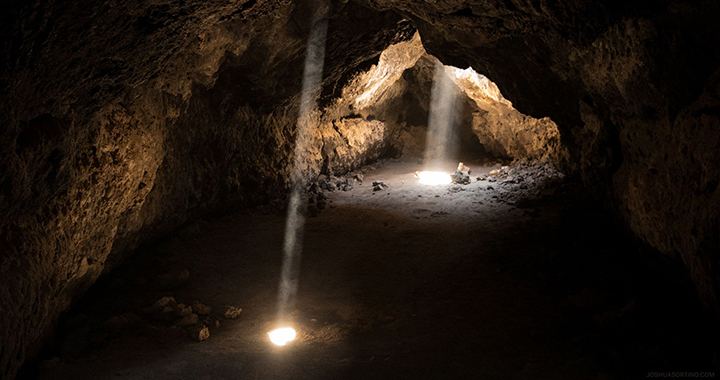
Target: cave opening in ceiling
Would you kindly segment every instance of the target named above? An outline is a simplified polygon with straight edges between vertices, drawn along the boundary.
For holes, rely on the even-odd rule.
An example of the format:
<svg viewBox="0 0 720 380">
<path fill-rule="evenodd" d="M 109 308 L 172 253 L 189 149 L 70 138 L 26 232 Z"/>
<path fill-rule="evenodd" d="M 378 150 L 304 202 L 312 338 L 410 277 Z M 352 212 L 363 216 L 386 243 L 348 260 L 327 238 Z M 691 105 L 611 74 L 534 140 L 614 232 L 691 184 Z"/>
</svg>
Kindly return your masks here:
<svg viewBox="0 0 720 380">
<path fill-rule="evenodd" d="M 714 30 L 720 7 L 712 2 L 644 2 L 612 6 L 605 0 L 543 2 L 501 1 L 281 1 L 273 0 L 124 2 L 10 2 L 0 24 L 0 334 L 0 379 L 151 378 L 497 378 L 610 379 L 683 372 L 711 377 L 718 360 L 718 193 L 720 35 Z"/>
</svg>

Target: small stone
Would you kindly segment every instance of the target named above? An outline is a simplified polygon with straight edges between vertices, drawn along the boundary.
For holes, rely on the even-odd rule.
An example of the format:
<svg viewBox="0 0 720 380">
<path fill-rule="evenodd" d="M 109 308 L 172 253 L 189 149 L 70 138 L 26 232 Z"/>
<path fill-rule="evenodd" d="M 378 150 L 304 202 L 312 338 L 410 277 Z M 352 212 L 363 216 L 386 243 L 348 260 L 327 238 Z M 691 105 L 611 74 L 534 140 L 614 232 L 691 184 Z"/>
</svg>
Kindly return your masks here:
<svg viewBox="0 0 720 380">
<path fill-rule="evenodd" d="M 159 307 L 172 306 L 176 305 L 177 304 L 175 299 L 173 298 L 175 297 L 164 297 L 155 302 L 153 306 Z"/>
<path fill-rule="evenodd" d="M 317 183 L 318 182 L 315 182 L 310 185 L 308 189 L 308 192 L 312 193 L 319 194 L 321 193 L 321 189 Z"/>
<path fill-rule="evenodd" d="M 171 322 L 181 317 L 191 314 L 192 310 L 190 307 L 183 304 L 177 304 L 173 297 L 164 297 L 159 300 L 153 305 L 143 310 L 147 314 L 153 319 L 162 321 Z"/>
<path fill-rule="evenodd" d="M 223 316 L 227 319 L 234 319 L 238 317 L 242 311 L 242 309 L 241 308 L 237 308 L 233 306 L 229 306 L 225 312 Z"/>
<path fill-rule="evenodd" d="M 316 203 L 316 205 L 317 209 L 322 210 L 326 208 L 326 201 L 322 200 L 318 200 Z"/>
<path fill-rule="evenodd" d="M 493 190 L 495 189 L 491 186 L 487 186 L 487 190 Z"/>
<path fill-rule="evenodd" d="M 219 320 L 215 320 L 214 324 L 216 328 L 219 328 L 220 327 L 220 323 Z"/>
<path fill-rule="evenodd" d="M 497 182 L 497 179 L 493 176 L 492 175 L 490 176 L 486 179 L 490 182 Z"/>
<path fill-rule="evenodd" d="M 197 314 L 192 313 L 181 318 L 174 322 L 174 325 L 180 327 L 185 327 L 197 324 L 199 322 L 199 318 Z"/>
<path fill-rule="evenodd" d="M 471 169 L 465 165 L 461 162 L 460 162 L 457 169 L 459 171 L 465 172 L 469 174 L 471 173 Z"/>
<path fill-rule="evenodd" d="M 209 338 L 210 334 L 209 329 L 205 325 L 199 324 L 189 326 L 186 330 L 189 336 L 194 340 L 198 342 L 204 341 Z"/>
<path fill-rule="evenodd" d="M 177 313 L 179 317 L 182 317 L 187 316 L 193 313 L 193 308 L 184 304 L 178 304 L 177 307 Z"/>
<path fill-rule="evenodd" d="M 211 307 L 203 304 L 198 301 L 194 301 L 191 306 L 192 306 L 192 311 L 197 314 L 200 315 L 206 315 L 210 314 L 211 311 Z"/>
</svg>

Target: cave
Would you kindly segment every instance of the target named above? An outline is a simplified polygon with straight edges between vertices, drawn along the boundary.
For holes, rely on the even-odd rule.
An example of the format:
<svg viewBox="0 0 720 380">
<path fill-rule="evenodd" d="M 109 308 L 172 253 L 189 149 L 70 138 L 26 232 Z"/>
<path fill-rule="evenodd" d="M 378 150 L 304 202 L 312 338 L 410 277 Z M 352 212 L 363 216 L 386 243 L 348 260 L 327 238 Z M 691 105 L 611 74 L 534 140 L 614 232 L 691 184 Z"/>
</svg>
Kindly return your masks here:
<svg viewBox="0 0 720 380">
<path fill-rule="evenodd" d="M 87 1 L 7 0 L 0 18 L 0 315 L 0 379 L 463 379 L 616 379 L 658 377 L 714 378 L 720 370 L 720 188 L 720 3 L 712 1 L 642 0 L 622 4 L 607 0 L 430 0 L 225 0 Z"/>
</svg>

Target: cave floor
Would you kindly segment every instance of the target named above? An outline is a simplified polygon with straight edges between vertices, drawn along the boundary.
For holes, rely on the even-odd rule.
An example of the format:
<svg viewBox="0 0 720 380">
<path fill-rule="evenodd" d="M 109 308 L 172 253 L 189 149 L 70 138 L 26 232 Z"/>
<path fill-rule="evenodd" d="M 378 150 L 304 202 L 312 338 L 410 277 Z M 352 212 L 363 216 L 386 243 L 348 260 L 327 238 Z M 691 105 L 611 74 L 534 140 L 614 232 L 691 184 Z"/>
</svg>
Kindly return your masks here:
<svg viewBox="0 0 720 380">
<path fill-rule="evenodd" d="M 70 319 L 102 320 L 127 311 L 138 313 L 164 295 L 188 304 L 196 300 L 213 307 L 212 318 L 219 320 L 219 328 L 211 324 L 209 340 L 192 342 L 181 329 L 153 322 L 92 338 L 95 327 L 68 327 L 57 345 L 61 361 L 44 361 L 38 376 L 43 379 L 414 379 L 418 378 L 455 379 L 607 379 L 646 376 L 650 370 L 707 370 L 710 362 L 705 320 L 683 279 L 659 269 L 649 269 L 637 248 L 622 238 L 610 222 L 578 196 L 572 185 L 539 181 L 524 186 L 476 181 L 475 175 L 491 171 L 490 167 L 475 168 L 471 185 L 423 186 L 412 176 L 419 164 L 390 160 L 380 168 L 366 172 L 364 183 L 329 195 L 328 207 L 316 217 L 307 217 L 298 296 L 293 317 L 300 337 L 286 347 L 273 347 L 266 336 L 273 325 L 282 252 L 285 216 L 266 207 L 201 223 L 132 260 L 96 288 Z M 159 290 L 143 277 L 150 267 L 169 264 L 186 266 L 192 273 L 187 284 L 175 290 Z M 244 309 L 238 319 L 224 319 L 221 314 L 227 304 Z M 390 186 L 384 191 L 372 192 L 372 180 L 382 180 Z"/>
</svg>

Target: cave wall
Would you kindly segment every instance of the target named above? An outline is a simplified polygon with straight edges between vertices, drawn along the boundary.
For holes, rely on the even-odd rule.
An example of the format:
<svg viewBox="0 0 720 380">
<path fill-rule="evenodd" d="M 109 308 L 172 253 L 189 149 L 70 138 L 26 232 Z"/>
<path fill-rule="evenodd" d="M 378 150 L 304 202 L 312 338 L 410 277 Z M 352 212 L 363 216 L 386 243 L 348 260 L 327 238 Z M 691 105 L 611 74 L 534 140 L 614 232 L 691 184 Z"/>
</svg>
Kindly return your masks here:
<svg viewBox="0 0 720 380">
<path fill-rule="evenodd" d="M 0 377 L 7 378 L 46 341 L 58 317 L 106 270 L 113 267 L 139 244 L 156 238 L 203 214 L 255 204 L 286 189 L 303 60 L 313 2 L 283 0 L 222 1 L 72 2 L 9 0 L 0 16 L 0 143 L 0 348 Z M 720 5 L 712 1 L 638 1 L 620 5 L 604 0 L 529 1 L 525 0 L 456 1 L 362 0 L 333 3 L 320 106 L 314 116 L 319 126 L 305 172 L 310 176 L 323 170 L 341 173 L 379 156 L 406 130 L 418 131 L 416 109 L 406 109 L 408 71 L 422 55 L 412 47 L 386 55 L 391 66 L 382 66 L 381 52 L 392 43 L 411 41 L 413 27 L 394 12 L 409 18 L 420 31 L 425 49 L 444 63 L 461 68 L 470 66 L 496 83 L 517 110 L 543 121 L 547 116 L 556 122 L 561 146 L 553 135 L 533 145 L 554 144 L 552 159 L 569 174 L 577 174 L 651 246 L 683 260 L 706 303 L 717 308 L 720 231 L 720 140 L 720 29 L 716 23 Z M 477 106 L 475 124 L 496 126 L 475 131 L 497 155 L 538 157 L 542 150 L 524 151 L 525 139 L 505 138 L 488 109 Z M 517 119 L 530 136 L 539 136 L 548 125 Z"/>
<path fill-rule="evenodd" d="M 426 49 L 445 63 L 459 67 L 471 67 L 493 80 L 519 111 L 538 118 L 549 117 L 558 124 L 561 141 L 568 151 L 568 155 L 556 157 L 556 162 L 566 173 L 580 175 L 587 186 L 621 216 L 636 235 L 653 247 L 684 262 L 703 300 L 719 313 L 720 205 L 720 117 L 719 108 L 720 44 L 720 4 L 714 1 L 644 1 L 618 2 L 602 0 L 527 1 L 523 0 L 460 1 L 446 0 L 419 2 L 404 0 L 365 0 L 366 4 L 380 10 L 393 9 L 414 20 L 422 36 Z"/>
<path fill-rule="evenodd" d="M 426 126 L 432 97 L 431 90 L 437 73 L 435 69 L 438 64 L 443 65 L 442 75 L 454 84 L 453 89 L 458 100 L 453 113 L 457 115 L 458 123 L 454 138 L 458 153 L 457 159 L 489 159 L 550 161 L 559 162 L 567 156 L 567 150 L 561 143 L 557 125 L 548 117 L 539 119 L 523 114 L 515 109 L 510 101 L 504 98 L 499 88 L 491 81 L 471 68 L 461 69 L 443 64 L 435 57 L 428 54 L 423 50 L 423 54 L 412 67 L 405 72 L 403 76 L 408 83 L 405 85 L 409 98 L 404 101 L 405 112 L 400 116 L 407 125 Z M 410 140 L 413 136 L 409 136 L 402 141 Z M 409 108 L 416 104 L 416 109 Z"/>
<path fill-rule="evenodd" d="M 155 239 L 200 215 L 254 205 L 286 190 L 306 41 L 317 2 L 261 1 L 177 1 L 129 2 L 114 1 L 61 3 L 56 1 L 8 2 L 0 24 L 3 59 L 0 63 L 0 216 L 0 378 L 12 378 L 21 364 L 33 356 L 49 341 L 58 318 L 103 272 L 115 266 L 139 244 Z M 327 60 L 322 93 L 329 97 L 354 74 L 373 65 L 387 45 L 413 37 L 414 29 L 393 12 L 376 13 L 354 3 L 332 3 Z M 357 148 L 353 157 L 339 156 L 350 167 L 363 160 Z M 319 171 L 323 163 L 321 156 L 314 170 Z"/>
</svg>

